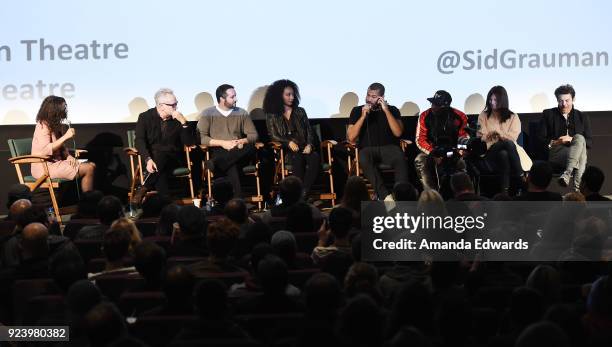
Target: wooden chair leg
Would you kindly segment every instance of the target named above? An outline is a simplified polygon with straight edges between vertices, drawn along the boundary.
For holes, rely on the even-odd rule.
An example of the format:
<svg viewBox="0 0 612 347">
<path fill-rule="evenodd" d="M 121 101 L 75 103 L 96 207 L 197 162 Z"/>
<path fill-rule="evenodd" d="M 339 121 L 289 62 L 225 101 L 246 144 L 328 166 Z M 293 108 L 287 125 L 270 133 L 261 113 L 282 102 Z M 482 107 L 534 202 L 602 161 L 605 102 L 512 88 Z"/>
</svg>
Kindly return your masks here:
<svg viewBox="0 0 612 347">
<path fill-rule="evenodd" d="M 46 179 L 48 186 L 48 188 L 51 200 L 55 215 L 56 219 L 60 225 L 61 227 L 62 223 L 61 216 L 59 211 L 59 207 L 54 192 L 54 188 L 53 188 L 51 179 L 50 179 L 48 175 Z"/>
</svg>

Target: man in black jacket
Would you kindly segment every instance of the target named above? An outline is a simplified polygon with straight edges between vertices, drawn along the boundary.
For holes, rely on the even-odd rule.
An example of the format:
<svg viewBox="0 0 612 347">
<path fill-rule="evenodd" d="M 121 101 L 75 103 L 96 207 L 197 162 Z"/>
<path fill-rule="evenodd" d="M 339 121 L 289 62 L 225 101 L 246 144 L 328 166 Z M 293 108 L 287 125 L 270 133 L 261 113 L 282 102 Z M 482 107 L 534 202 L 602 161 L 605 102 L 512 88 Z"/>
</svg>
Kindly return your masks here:
<svg viewBox="0 0 612 347">
<path fill-rule="evenodd" d="M 181 162 L 183 156 L 183 145 L 193 145 L 195 141 L 192 130 L 188 126 L 186 118 L 177 110 L 178 102 L 172 90 L 163 87 L 154 95 L 156 106 L 140 114 L 136 126 L 136 146 L 145 163 L 148 174 L 144 186 L 135 194 L 134 201 L 139 202 L 147 191 L 155 188 L 160 194 L 168 194 L 168 179 L 173 176 L 172 172 L 176 168 L 185 164 Z"/>
<path fill-rule="evenodd" d="M 590 120 L 588 116 L 573 107 L 575 91 L 570 84 L 559 86 L 554 92 L 559 106 L 543 111 L 543 116 L 540 136 L 543 142 L 549 146 L 549 160 L 555 171 L 563 171 L 559 179 L 559 185 L 568 186 L 572 178 L 572 188 L 577 191 L 587 163 L 587 149 L 592 147 L 592 137 Z"/>
</svg>

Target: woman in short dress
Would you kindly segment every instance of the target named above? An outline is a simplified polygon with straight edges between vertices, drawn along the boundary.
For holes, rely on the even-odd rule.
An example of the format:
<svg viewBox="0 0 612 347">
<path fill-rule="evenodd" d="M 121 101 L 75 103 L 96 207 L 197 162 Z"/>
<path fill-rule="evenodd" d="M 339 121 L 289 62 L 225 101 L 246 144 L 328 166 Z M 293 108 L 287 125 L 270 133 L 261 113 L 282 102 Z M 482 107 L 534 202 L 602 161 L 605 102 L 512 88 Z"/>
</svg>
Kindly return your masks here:
<svg viewBox="0 0 612 347">
<path fill-rule="evenodd" d="M 34 155 L 48 155 L 52 158 L 47 164 L 51 179 L 64 179 L 71 180 L 77 177 L 82 177 L 81 185 L 83 192 L 93 190 L 94 172 L 95 164 L 91 163 L 79 163 L 68 151 L 65 146 L 65 142 L 74 137 L 75 133 L 74 128 L 69 128 L 63 133 L 64 127 L 62 123 L 67 117 L 67 105 L 64 97 L 52 96 L 48 96 L 43 100 L 36 119 L 36 125 L 33 137 L 31 153 Z M 45 174 L 43 164 L 31 164 L 31 172 L 33 177 L 37 179 Z"/>
</svg>

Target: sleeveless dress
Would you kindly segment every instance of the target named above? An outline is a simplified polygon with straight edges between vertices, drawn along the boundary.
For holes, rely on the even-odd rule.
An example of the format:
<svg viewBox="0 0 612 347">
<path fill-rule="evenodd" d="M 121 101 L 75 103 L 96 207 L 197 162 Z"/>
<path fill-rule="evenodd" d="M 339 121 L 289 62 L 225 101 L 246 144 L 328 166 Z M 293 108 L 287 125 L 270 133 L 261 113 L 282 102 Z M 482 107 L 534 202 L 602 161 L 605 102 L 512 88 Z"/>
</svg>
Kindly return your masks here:
<svg viewBox="0 0 612 347">
<path fill-rule="evenodd" d="M 74 179 L 78 172 L 78 164 L 76 168 L 70 164 L 66 159 L 71 157 L 64 145 L 58 150 L 52 152 L 52 142 L 57 140 L 55 136 L 46 125 L 37 122 L 33 136 L 31 153 L 34 155 L 52 155 L 51 161 L 47 163 L 50 176 L 53 180 L 54 178 L 71 180 Z M 33 177 L 37 179 L 44 174 L 44 169 L 43 164 L 31 164 L 31 173 Z"/>
</svg>

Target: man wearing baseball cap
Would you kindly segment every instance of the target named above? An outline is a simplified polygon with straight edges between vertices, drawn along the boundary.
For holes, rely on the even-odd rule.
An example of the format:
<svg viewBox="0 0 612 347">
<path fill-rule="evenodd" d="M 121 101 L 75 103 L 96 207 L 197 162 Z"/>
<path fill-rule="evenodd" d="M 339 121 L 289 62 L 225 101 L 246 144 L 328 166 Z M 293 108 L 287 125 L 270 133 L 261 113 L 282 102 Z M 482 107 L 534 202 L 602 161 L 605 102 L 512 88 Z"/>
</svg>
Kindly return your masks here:
<svg viewBox="0 0 612 347">
<path fill-rule="evenodd" d="M 435 174 L 435 166 L 441 164 L 443 158 L 436 153 L 435 149 L 440 147 L 449 148 L 456 148 L 458 139 L 470 137 L 465 130 L 467 123 L 467 117 L 463 112 L 451 107 L 452 97 L 446 90 L 438 90 L 433 97 L 426 99 L 431 103 L 431 107 L 423 112 L 419 117 L 416 134 L 416 143 L 421 152 L 415 157 L 415 166 L 417 173 L 423 185 L 423 189 L 439 189 L 438 177 Z M 461 169 L 466 166 L 461 160 L 457 162 L 457 169 Z"/>
</svg>

